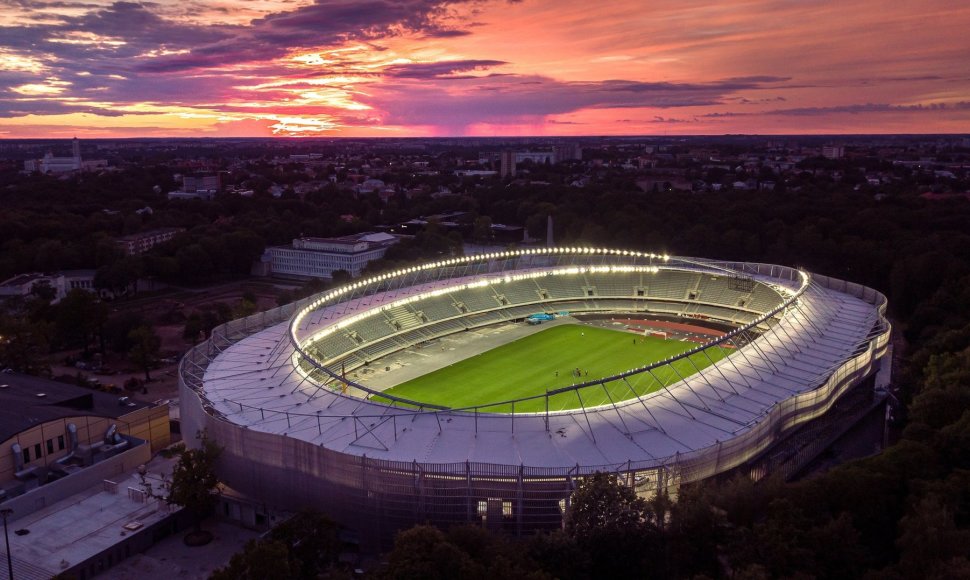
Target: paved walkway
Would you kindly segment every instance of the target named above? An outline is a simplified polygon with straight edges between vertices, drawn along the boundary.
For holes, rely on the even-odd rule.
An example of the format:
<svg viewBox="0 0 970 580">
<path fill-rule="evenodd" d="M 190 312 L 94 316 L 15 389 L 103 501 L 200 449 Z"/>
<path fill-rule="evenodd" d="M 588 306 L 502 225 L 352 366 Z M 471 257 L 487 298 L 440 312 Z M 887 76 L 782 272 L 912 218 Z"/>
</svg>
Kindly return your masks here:
<svg viewBox="0 0 970 580">
<path fill-rule="evenodd" d="M 98 579 L 129 580 L 166 580 L 183 579 L 187 580 L 206 579 L 217 569 L 225 566 L 234 554 L 241 551 L 247 541 L 258 537 L 259 533 L 228 522 L 210 519 L 203 523 L 203 529 L 212 532 L 215 536 L 212 542 L 206 546 L 190 547 L 184 545 L 182 532 L 169 536 L 143 553 L 132 556 L 97 577 Z"/>
</svg>

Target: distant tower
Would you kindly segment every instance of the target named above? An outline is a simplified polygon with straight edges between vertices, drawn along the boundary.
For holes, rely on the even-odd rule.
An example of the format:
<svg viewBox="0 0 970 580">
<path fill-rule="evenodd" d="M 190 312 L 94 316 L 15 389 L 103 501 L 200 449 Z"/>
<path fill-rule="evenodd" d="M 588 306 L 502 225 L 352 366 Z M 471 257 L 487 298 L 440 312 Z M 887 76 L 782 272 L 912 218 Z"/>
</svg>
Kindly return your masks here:
<svg viewBox="0 0 970 580">
<path fill-rule="evenodd" d="M 516 157 L 514 151 L 502 151 L 500 154 L 500 177 L 503 178 L 510 176 L 514 177 L 516 173 L 516 162 L 515 164 Z"/>
<path fill-rule="evenodd" d="M 72 144 L 72 149 L 73 157 L 79 166 L 81 160 L 80 147 L 79 141 L 75 135 Z"/>
<path fill-rule="evenodd" d="M 547 247 L 554 247 L 553 224 L 553 219 L 551 215 L 548 215 L 547 220 L 547 239 L 546 241 Z"/>
</svg>

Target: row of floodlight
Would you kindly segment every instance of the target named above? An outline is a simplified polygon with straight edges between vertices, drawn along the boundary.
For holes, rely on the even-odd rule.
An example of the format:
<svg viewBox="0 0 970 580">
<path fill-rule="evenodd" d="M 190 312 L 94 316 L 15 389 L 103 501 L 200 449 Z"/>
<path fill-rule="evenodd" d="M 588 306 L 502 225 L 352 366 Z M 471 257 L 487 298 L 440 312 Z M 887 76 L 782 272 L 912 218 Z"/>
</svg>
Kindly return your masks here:
<svg viewBox="0 0 970 580">
<path fill-rule="evenodd" d="M 417 294 L 383 305 L 372 308 L 349 317 L 345 317 L 321 330 L 310 337 L 305 343 L 309 344 L 320 340 L 357 322 L 391 309 L 449 293 L 464 290 L 484 287 L 491 284 L 506 283 L 549 276 L 568 275 L 575 275 L 587 273 L 628 273 L 633 272 L 658 273 L 661 268 L 654 266 L 588 266 L 561 268 L 531 272 L 514 276 L 507 276 L 500 278 L 484 278 L 471 282 L 444 287 Z"/>
<path fill-rule="evenodd" d="M 426 264 L 401 269 L 343 286 L 324 295 L 319 297 L 301 310 L 295 315 L 291 324 L 291 333 L 295 339 L 294 331 L 306 315 L 328 302 L 343 295 L 373 284 L 417 272 L 487 260 L 504 259 L 533 255 L 582 254 L 597 254 L 656 259 L 669 261 L 670 255 L 602 248 L 582 247 L 552 247 L 548 248 L 534 248 L 477 254 L 433 262 Z"/>
<path fill-rule="evenodd" d="M 637 374 L 690 357 L 697 353 L 740 336 L 749 329 L 755 327 L 780 311 L 785 311 L 808 287 L 811 282 L 811 276 L 803 270 L 798 270 L 801 283 L 798 289 L 791 292 L 782 304 L 743 327 L 735 328 L 723 335 L 680 354 L 631 369 L 613 376 L 556 390 L 545 394 L 521 399 L 527 400 L 587 387 Z M 575 274 L 595 271 L 600 272 L 625 272 L 629 271 L 660 272 L 658 267 L 614 266 L 589 266 L 585 267 L 572 267 L 547 270 L 519 275 L 519 279 L 557 274 Z M 314 335 L 306 344 L 316 341 L 352 323 L 382 311 L 382 306 L 343 320 Z M 415 301 L 433 293 L 437 295 L 463 288 L 484 286 L 496 281 L 509 282 L 511 277 L 505 277 L 494 280 L 481 280 L 468 284 L 432 291 L 423 296 L 414 296 Z M 299 346 L 292 356 L 292 364 L 301 374 L 305 376 L 298 363 L 301 357 L 306 355 Z M 354 382 L 342 379 L 349 384 L 368 391 L 365 387 Z M 510 403 L 512 401 L 503 401 L 485 406 L 496 406 Z M 451 411 L 467 411 L 478 407 L 470 407 L 462 409 L 451 409 Z M 322 364 L 310 358 L 311 362 L 317 366 Z M 413 403 L 403 399 L 403 402 Z"/>
</svg>

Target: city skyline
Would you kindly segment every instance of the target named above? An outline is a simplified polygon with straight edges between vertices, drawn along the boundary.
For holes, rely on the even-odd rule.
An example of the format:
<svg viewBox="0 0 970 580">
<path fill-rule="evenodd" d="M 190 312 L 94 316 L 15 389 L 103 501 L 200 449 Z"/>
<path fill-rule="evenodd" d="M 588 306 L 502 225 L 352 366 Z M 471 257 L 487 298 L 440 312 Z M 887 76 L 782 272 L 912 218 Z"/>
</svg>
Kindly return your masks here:
<svg viewBox="0 0 970 580">
<path fill-rule="evenodd" d="M 398 0 L 217 0 L 147 3 L 56 0 L 4 0 L 0 2 L 0 138 L 83 137 L 385 136 L 390 137 L 761 133 L 765 134 L 956 133 L 970 128 L 970 76 L 966 69 L 970 7 L 934 0 L 893 5 L 867 0 L 847 3 L 752 0 L 741 3 L 689 2 L 618 2 L 596 6 L 574 0 L 472 1 Z"/>
</svg>

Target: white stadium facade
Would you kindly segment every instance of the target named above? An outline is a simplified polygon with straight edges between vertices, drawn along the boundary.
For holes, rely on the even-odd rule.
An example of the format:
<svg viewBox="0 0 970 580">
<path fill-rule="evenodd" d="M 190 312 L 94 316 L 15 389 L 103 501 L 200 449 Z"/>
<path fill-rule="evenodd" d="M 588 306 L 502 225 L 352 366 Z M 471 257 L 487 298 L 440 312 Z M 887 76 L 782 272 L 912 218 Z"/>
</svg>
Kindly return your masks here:
<svg viewBox="0 0 970 580">
<path fill-rule="evenodd" d="M 361 540 L 385 545 L 394 531 L 415 523 L 479 523 L 517 535 L 559 527 L 568 498 L 580 478 L 597 471 L 613 472 L 644 496 L 733 471 L 772 451 L 794 431 L 829 412 L 847 392 L 874 386 L 885 362 L 890 333 L 884 296 L 871 288 L 783 266 L 698 259 L 610 249 L 553 247 L 515 250 L 450 259 L 375 277 L 221 326 L 183 358 L 180 369 L 182 431 L 188 436 L 202 430 L 224 448 L 218 474 L 229 486 L 263 502 L 288 510 L 312 506 L 366 535 Z M 682 355 L 530 398 L 543 399 L 545 412 L 515 412 L 516 401 L 492 401 L 486 406 L 455 409 L 379 394 L 354 372 L 383 359 L 461 332 L 512 324 L 538 312 L 594 313 L 717 324 L 723 330 Z M 673 370 L 678 379 L 647 395 L 615 396 L 639 377 L 669 375 Z M 691 373 L 678 373 L 673 363 L 690 355 L 711 360 Z M 728 347 L 724 358 L 706 356 L 706 349 Z M 602 392 L 613 393 L 606 405 L 586 406 L 584 400 L 603 401 Z M 562 406 L 564 396 L 576 403 Z"/>
</svg>

